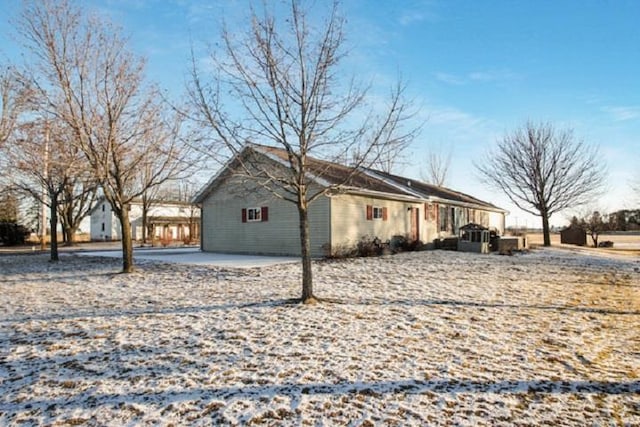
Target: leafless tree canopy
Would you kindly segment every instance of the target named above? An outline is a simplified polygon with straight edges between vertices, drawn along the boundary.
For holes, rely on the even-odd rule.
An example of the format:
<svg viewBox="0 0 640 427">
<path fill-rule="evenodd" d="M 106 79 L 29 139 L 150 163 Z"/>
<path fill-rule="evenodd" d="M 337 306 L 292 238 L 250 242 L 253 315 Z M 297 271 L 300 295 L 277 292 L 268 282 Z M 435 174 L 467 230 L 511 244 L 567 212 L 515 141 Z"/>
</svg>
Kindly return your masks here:
<svg viewBox="0 0 640 427">
<path fill-rule="evenodd" d="M 452 155 L 452 150 L 445 151 L 441 144 L 437 147 L 432 147 L 429 149 L 422 174 L 424 180 L 429 183 L 438 186 L 444 186 L 448 178 Z"/>
<path fill-rule="evenodd" d="M 640 172 L 636 171 L 636 176 L 632 178 L 631 187 L 634 194 L 637 202 L 640 203 Z"/>
<path fill-rule="evenodd" d="M 33 118 L 25 123 L 21 123 L 17 126 L 14 137 L 7 143 L 6 152 L 7 158 L 15 172 L 12 177 L 13 185 L 22 192 L 50 208 L 51 246 L 51 260 L 58 261 L 57 236 L 55 232 L 58 220 L 57 216 L 62 202 L 62 195 L 66 188 L 74 186 L 82 180 L 91 181 L 91 176 L 85 165 L 84 157 L 78 148 L 72 142 L 73 138 L 68 127 L 62 123 L 43 120 Z"/>
<path fill-rule="evenodd" d="M 0 182 L 4 185 L 10 185 L 11 174 L 14 170 L 11 164 L 8 164 L 4 151 L 9 141 L 16 138 L 15 133 L 22 117 L 26 114 L 31 114 L 32 94 L 30 86 L 19 78 L 19 73 L 14 66 L 8 66 L 0 69 Z"/>
<path fill-rule="evenodd" d="M 35 83 L 42 110 L 64 123 L 72 130 L 75 144 L 79 147 L 121 223 L 123 248 L 123 271 L 132 271 L 132 249 L 127 207 L 131 200 L 150 188 L 172 179 L 179 179 L 189 166 L 180 138 L 181 121 L 178 115 L 168 112 L 157 89 L 144 83 L 144 60 L 132 54 L 117 28 L 108 23 L 105 19 L 88 16 L 83 10 L 67 1 L 44 0 L 27 3 L 18 27 L 27 47 L 37 59 L 29 79 Z M 140 170 L 151 170 L 144 180 L 139 178 Z"/>
<path fill-rule="evenodd" d="M 291 0 L 286 18 L 276 19 L 269 2 L 263 3 L 264 10 L 251 9 L 249 30 L 243 33 L 226 29 L 222 35 L 222 50 L 210 52 L 215 72 L 209 76 L 197 68 L 195 58 L 189 92 L 198 122 L 213 135 L 212 144 L 236 155 L 248 141 L 283 148 L 288 154 L 287 172 L 276 176 L 271 169 L 265 169 L 256 164 L 248 165 L 243 172 L 245 176 L 275 195 L 296 204 L 299 213 L 303 270 L 303 301 L 313 301 L 307 214 L 309 203 L 323 194 L 323 190 L 311 193 L 307 162 L 308 156 L 351 164 L 355 174 L 359 167 L 372 165 L 381 160 L 396 157 L 413 138 L 416 129 L 407 129 L 407 122 L 411 115 L 403 98 L 404 85 L 399 84 L 392 89 L 387 103 L 381 108 L 373 108 L 367 97 L 369 88 L 344 77 L 340 66 L 344 53 L 344 19 L 338 14 L 338 3 L 331 4 L 320 26 L 308 18 L 318 16 L 316 9 L 325 5 L 321 2 L 314 5 L 315 9 L 305 9 L 298 0 Z M 317 175 L 322 175 L 322 171 L 313 171 Z"/>
<path fill-rule="evenodd" d="M 290 200 L 297 204 L 299 183 L 307 183 L 305 158 L 309 156 L 353 165 L 355 169 L 361 166 L 369 166 L 400 152 L 408 145 L 416 131 L 405 126 L 411 115 L 402 98 L 404 87 L 400 84 L 391 89 L 389 100 L 383 109 L 368 109 L 367 100 L 368 88 L 342 77 L 339 66 L 344 42 L 343 19 L 339 16 L 337 3 L 333 4 L 321 28 L 315 28 L 308 22 L 309 13 L 295 0 L 291 2 L 288 18 L 281 23 L 266 9 L 263 16 L 252 8 L 251 29 L 245 35 L 225 30 L 222 35 L 223 52 L 211 51 L 211 59 L 216 71 L 208 80 L 205 74 L 194 67 L 189 91 L 200 123 L 207 131 L 214 130 L 213 143 L 222 145 L 235 155 L 248 141 L 287 149 L 292 172 L 297 172 L 284 187 L 290 190 Z"/>
<path fill-rule="evenodd" d="M 17 196 L 13 188 L 0 185 L 0 222 L 18 222 L 19 201 Z"/>
<path fill-rule="evenodd" d="M 13 70 L 6 68 L 0 70 L 0 151 L 11 134 L 15 126 L 18 115 L 21 109 L 22 103 L 21 99 L 22 95 Z"/>
<path fill-rule="evenodd" d="M 516 206 L 525 211 L 542 218 L 545 245 L 550 245 L 549 228 L 549 219 L 553 214 L 568 208 L 574 208 L 591 202 L 600 194 L 605 177 L 606 167 L 596 148 L 589 147 L 580 141 L 576 140 L 571 130 L 556 130 L 552 124 L 536 124 L 529 122 L 521 128 L 505 136 L 481 163 L 475 165 L 484 181 L 503 191 Z"/>
<path fill-rule="evenodd" d="M 594 211 L 590 215 L 583 217 L 582 223 L 586 231 L 590 236 L 594 247 L 598 247 L 598 241 L 600 234 L 608 229 L 608 216 L 602 214 L 598 211 Z"/>
</svg>

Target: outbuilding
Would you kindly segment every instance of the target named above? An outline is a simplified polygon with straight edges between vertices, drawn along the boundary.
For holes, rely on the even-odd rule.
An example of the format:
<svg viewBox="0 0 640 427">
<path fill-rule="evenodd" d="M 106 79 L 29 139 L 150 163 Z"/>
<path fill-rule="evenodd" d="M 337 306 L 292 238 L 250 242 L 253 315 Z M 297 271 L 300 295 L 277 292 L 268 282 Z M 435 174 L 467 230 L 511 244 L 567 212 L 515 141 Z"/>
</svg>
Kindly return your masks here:
<svg viewBox="0 0 640 427">
<path fill-rule="evenodd" d="M 482 253 L 486 254 L 490 252 L 490 229 L 477 223 L 470 223 L 460 228 L 460 233 L 457 245 L 458 251 Z"/>
</svg>

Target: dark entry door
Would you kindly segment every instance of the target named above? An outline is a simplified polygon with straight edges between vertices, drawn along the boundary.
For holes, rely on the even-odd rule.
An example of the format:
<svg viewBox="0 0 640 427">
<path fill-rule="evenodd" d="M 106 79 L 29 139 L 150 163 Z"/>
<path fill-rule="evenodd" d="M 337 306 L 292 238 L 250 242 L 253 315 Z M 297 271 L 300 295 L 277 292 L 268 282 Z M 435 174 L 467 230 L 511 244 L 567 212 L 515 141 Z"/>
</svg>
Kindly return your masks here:
<svg viewBox="0 0 640 427">
<path fill-rule="evenodd" d="M 410 211 L 410 234 L 409 236 L 410 240 L 414 241 L 418 240 L 420 235 L 419 232 L 419 208 L 414 208 L 412 207 Z"/>
</svg>

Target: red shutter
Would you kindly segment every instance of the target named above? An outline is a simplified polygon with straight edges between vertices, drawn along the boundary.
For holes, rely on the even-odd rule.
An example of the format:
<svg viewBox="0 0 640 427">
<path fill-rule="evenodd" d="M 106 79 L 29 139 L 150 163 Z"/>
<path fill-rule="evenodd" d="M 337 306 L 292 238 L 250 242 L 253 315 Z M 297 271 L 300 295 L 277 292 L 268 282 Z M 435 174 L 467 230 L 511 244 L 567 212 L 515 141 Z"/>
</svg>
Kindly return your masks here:
<svg viewBox="0 0 640 427">
<path fill-rule="evenodd" d="M 430 210 L 428 203 L 424 203 L 424 219 L 426 220 L 430 219 L 428 218 Z"/>
<path fill-rule="evenodd" d="M 261 207 L 261 221 L 264 222 L 268 221 L 268 207 Z"/>
<path fill-rule="evenodd" d="M 366 208 L 366 219 L 368 220 L 372 220 L 373 218 L 373 206 L 371 205 L 367 205 Z"/>
<path fill-rule="evenodd" d="M 247 222 L 247 210 L 248 209 L 244 208 L 242 210 L 242 222 L 245 223 Z"/>
<path fill-rule="evenodd" d="M 387 207 L 383 207 L 382 210 L 382 217 L 383 221 L 387 221 L 388 217 L 388 209 Z"/>
</svg>

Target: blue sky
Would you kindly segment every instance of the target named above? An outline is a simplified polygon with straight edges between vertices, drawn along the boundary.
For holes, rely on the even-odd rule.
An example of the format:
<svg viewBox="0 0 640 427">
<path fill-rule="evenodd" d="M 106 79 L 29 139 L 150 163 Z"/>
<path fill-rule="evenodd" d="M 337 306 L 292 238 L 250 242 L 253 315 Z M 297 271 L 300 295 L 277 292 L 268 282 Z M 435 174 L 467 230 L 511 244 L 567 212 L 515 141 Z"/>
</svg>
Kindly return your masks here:
<svg viewBox="0 0 640 427">
<path fill-rule="evenodd" d="M 346 29 L 350 54 L 344 65 L 365 82 L 372 82 L 374 92 L 384 92 L 399 74 L 408 82 L 408 91 L 426 122 L 421 135 L 410 149 L 409 162 L 397 172 L 419 179 L 421 172 L 420 165 L 430 147 L 441 146 L 451 150 L 453 155 L 448 186 L 494 203 L 511 211 L 507 224 L 539 226 L 539 220 L 521 212 L 502 195 L 478 182 L 473 164 L 503 136 L 528 120 L 551 122 L 560 128 L 572 128 L 577 138 L 600 146 L 603 162 L 609 168 L 607 194 L 591 206 L 606 211 L 640 206 L 640 195 L 634 194 L 629 186 L 640 178 L 640 1 L 487 1 L 415 0 L 399 1 L 345 0 L 342 9 L 347 21 Z M 191 41 L 197 48 L 207 41 L 216 42 L 223 16 L 232 27 L 241 23 L 248 3 L 244 1 L 164 0 L 90 0 L 82 3 L 91 10 L 107 15 L 129 35 L 133 49 L 148 58 L 148 77 L 178 97 L 183 89 Z M 15 60 L 17 53 L 7 20 L 21 9 L 19 0 L 3 0 L 4 18 L 0 24 L 0 58 Z M 561 225 L 567 221 L 569 212 L 552 217 L 552 224 Z"/>
</svg>

